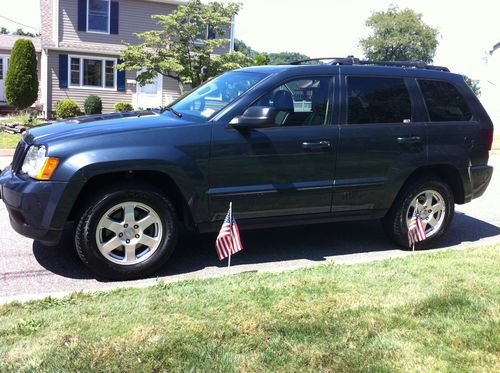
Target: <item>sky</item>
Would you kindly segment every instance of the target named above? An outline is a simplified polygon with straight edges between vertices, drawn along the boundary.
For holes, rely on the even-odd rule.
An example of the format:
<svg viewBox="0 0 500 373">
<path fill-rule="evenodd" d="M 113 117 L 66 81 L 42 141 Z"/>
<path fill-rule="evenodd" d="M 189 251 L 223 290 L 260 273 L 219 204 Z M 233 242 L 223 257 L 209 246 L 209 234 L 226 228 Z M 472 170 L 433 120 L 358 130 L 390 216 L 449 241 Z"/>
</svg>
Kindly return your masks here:
<svg viewBox="0 0 500 373">
<path fill-rule="evenodd" d="M 424 22 L 439 29 L 439 44 L 434 64 L 448 66 L 452 71 L 468 75 L 475 79 L 483 79 L 486 52 L 490 50 L 494 44 L 500 42 L 500 0 L 453 1 L 449 0 L 317 0 L 238 0 L 244 5 L 236 20 L 236 37 L 242 40 L 256 50 L 270 52 L 289 51 L 300 52 L 313 57 L 324 57 L 353 55 L 363 57 L 359 45 L 359 40 L 368 35 L 370 30 L 365 27 L 364 22 L 375 11 L 384 10 L 391 4 L 404 8 L 410 8 L 422 14 Z M 12 30 L 19 26 L 1 17 L 6 17 L 38 29 L 40 25 L 38 0 L 0 0 L 0 25 Z"/>
</svg>

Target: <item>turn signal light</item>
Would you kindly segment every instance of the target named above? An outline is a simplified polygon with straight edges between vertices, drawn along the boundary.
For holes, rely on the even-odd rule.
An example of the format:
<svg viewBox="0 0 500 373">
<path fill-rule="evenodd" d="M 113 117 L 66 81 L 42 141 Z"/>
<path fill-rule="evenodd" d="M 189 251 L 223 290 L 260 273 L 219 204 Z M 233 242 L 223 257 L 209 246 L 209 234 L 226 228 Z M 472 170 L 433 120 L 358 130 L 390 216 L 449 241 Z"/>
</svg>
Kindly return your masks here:
<svg viewBox="0 0 500 373">
<path fill-rule="evenodd" d="M 50 180 L 51 177 L 53 173 L 57 167 L 59 162 L 59 158 L 48 157 L 45 161 L 44 165 L 36 177 L 36 179 L 41 180 Z"/>
</svg>

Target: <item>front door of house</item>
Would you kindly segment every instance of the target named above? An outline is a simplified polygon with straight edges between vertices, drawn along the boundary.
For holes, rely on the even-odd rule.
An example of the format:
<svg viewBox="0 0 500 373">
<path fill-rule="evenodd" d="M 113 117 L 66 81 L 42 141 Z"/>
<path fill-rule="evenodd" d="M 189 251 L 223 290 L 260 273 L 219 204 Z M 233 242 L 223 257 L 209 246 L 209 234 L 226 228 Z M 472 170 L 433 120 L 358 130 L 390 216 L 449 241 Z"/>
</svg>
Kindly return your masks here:
<svg viewBox="0 0 500 373">
<path fill-rule="evenodd" d="M 148 84 L 141 86 L 137 83 L 136 90 L 136 109 L 144 109 L 159 108 L 162 104 L 162 75 L 158 75 L 153 81 Z"/>
<path fill-rule="evenodd" d="M 4 103 L 6 102 L 5 93 L 5 79 L 8 66 L 8 64 L 9 56 L 4 55 L 0 55 L 0 103 Z"/>
</svg>

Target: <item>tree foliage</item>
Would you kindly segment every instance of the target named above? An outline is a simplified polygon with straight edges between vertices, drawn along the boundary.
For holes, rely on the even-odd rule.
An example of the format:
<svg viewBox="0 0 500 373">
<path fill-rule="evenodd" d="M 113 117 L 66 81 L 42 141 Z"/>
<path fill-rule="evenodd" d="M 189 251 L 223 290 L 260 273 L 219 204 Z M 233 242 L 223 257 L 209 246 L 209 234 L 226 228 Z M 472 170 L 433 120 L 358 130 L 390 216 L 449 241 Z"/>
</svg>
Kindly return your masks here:
<svg viewBox="0 0 500 373">
<path fill-rule="evenodd" d="M 249 46 L 241 40 L 235 39 L 235 51 L 241 52 L 248 57 L 254 60 L 253 65 L 274 65 L 287 64 L 294 61 L 300 60 L 309 59 L 309 56 L 301 53 L 295 52 L 288 52 L 268 53 L 264 52 L 260 53 Z"/>
<path fill-rule="evenodd" d="M 19 109 L 23 109 L 29 107 L 36 101 L 38 94 L 38 85 L 37 62 L 35 49 L 33 44 L 30 40 L 19 39 L 15 43 L 12 49 L 9 64 L 5 80 L 5 94 L 8 103 Z"/>
<path fill-rule="evenodd" d="M 413 60 L 420 60 L 426 62 L 432 62 L 435 54 L 438 43 L 437 37 L 438 33 L 437 29 L 425 24 L 422 19 L 422 15 L 410 9 L 405 9 L 401 10 L 395 6 L 390 6 L 387 11 L 374 12 L 367 20 L 365 24 L 372 29 L 371 35 L 360 41 L 360 45 L 364 52 L 366 58 L 370 60 L 383 60 L 390 61 Z"/>
<path fill-rule="evenodd" d="M 142 85 L 149 83 L 157 74 L 169 77 L 177 81 L 182 93 L 185 85 L 197 86 L 227 66 L 235 67 L 240 56 L 228 56 L 223 59 L 213 56 L 215 49 L 228 44 L 230 40 L 225 37 L 229 31 L 233 15 L 237 14 L 241 5 L 237 3 L 224 4 L 219 2 L 211 2 L 205 5 L 199 0 L 191 0 L 185 4 L 179 5 L 175 11 L 167 15 L 152 15 L 160 27 L 159 29 L 136 34 L 143 42 L 137 45 L 126 44 L 127 48 L 121 54 L 122 63 L 118 65 L 118 69 L 140 71 L 136 81 Z"/>
<path fill-rule="evenodd" d="M 481 81 L 472 79 L 465 75 L 464 74 L 464 79 L 476 96 L 480 96 L 481 94 L 480 82 Z"/>
</svg>

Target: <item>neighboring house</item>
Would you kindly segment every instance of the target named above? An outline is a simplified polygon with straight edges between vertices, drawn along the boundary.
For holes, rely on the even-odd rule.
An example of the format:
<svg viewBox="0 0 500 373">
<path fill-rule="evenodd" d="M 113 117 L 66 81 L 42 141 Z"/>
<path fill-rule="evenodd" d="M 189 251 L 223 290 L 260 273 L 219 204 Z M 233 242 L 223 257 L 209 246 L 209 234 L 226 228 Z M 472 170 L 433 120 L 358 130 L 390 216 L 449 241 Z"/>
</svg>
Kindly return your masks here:
<svg viewBox="0 0 500 373">
<path fill-rule="evenodd" d="M 32 41 L 35 48 L 38 61 L 38 66 L 39 78 L 40 80 L 40 65 L 41 45 L 40 38 L 36 38 L 14 35 L 8 35 L 2 34 L 0 37 L 0 112 L 5 111 L 7 104 L 5 94 L 5 82 L 6 74 L 8 69 L 11 52 L 13 46 L 16 41 L 20 39 L 27 39 Z M 40 97 L 41 91 L 39 88 L 39 99 Z"/>
<path fill-rule="evenodd" d="M 120 51 L 124 48 L 123 41 L 133 44 L 141 42 L 134 34 L 158 28 L 156 21 L 151 18 L 152 15 L 171 13 L 178 6 L 186 1 L 150 0 L 40 0 L 41 10 L 41 94 L 39 99 L 47 116 L 53 115 L 57 101 L 67 98 L 75 100 L 82 109 L 87 96 L 92 94 L 101 97 L 103 104 L 103 112 L 113 112 L 115 102 L 124 101 L 132 103 L 135 108 L 149 108 L 168 104 L 180 94 L 177 82 L 173 79 L 160 76 L 152 83 L 141 87 L 135 81 L 137 73 L 117 71 L 114 66 L 118 63 Z M 217 50 L 218 54 L 228 53 L 230 44 Z"/>
</svg>

